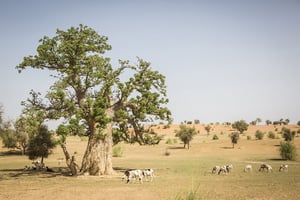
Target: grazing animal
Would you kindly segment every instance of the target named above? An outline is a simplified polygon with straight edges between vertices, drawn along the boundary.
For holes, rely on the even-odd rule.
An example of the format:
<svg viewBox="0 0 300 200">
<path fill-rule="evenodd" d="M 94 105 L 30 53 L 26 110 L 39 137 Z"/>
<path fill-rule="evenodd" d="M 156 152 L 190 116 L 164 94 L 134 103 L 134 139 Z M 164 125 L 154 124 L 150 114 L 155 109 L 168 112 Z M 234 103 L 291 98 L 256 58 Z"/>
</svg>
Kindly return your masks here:
<svg viewBox="0 0 300 200">
<path fill-rule="evenodd" d="M 221 166 L 214 166 L 212 170 L 212 174 L 216 174 L 219 173 L 220 167 Z"/>
<path fill-rule="evenodd" d="M 271 173 L 272 171 L 272 167 L 270 165 L 266 164 L 261 164 L 260 169 L 259 167 L 259 171 L 265 171 L 265 168 L 269 174 L 270 171 Z"/>
<path fill-rule="evenodd" d="M 124 172 L 123 181 L 125 178 L 127 183 L 133 182 L 132 183 L 136 180 L 138 179 L 140 183 L 143 183 L 143 172 L 141 170 L 137 169 L 133 170 L 127 170 Z"/>
<path fill-rule="evenodd" d="M 230 164 L 225 166 L 226 168 L 227 173 L 230 173 L 233 168 L 233 166 L 234 165 Z"/>
<path fill-rule="evenodd" d="M 218 176 L 219 175 L 222 173 L 227 174 L 228 172 L 227 166 L 225 165 L 226 166 L 221 166 L 218 172 Z"/>
<path fill-rule="evenodd" d="M 146 169 L 142 171 L 143 176 L 147 179 L 145 180 L 149 180 L 149 176 L 150 178 L 150 180 L 152 183 L 154 175 L 154 170 L 152 169 Z"/>
<path fill-rule="evenodd" d="M 288 165 L 286 164 L 282 164 L 281 166 L 280 164 L 279 171 L 282 172 L 282 171 L 287 172 L 288 170 Z"/>
<path fill-rule="evenodd" d="M 252 165 L 246 165 L 244 169 L 244 172 L 252 172 Z"/>
</svg>

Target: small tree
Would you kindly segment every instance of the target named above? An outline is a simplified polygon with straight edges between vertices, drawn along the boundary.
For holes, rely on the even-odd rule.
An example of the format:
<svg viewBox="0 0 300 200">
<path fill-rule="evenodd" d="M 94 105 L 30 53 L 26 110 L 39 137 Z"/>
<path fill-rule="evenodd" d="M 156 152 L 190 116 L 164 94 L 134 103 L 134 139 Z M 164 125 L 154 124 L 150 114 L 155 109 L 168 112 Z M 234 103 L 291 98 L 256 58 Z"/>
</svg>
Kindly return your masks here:
<svg viewBox="0 0 300 200">
<path fill-rule="evenodd" d="M 264 135 L 264 133 L 262 131 L 258 130 L 257 130 L 255 134 L 256 139 L 261 140 L 263 139 Z"/>
<path fill-rule="evenodd" d="M 237 143 L 239 139 L 239 133 L 238 132 L 234 132 L 230 135 L 232 144 L 233 145 L 232 148 L 234 148 L 234 145 L 237 144 Z"/>
<path fill-rule="evenodd" d="M 194 124 L 200 124 L 200 120 L 199 119 L 195 119 L 194 122 Z"/>
<path fill-rule="evenodd" d="M 260 124 L 262 122 L 261 118 L 256 118 L 255 122 L 256 120 L 256 124 Z"/>
<path fill-rule="evenodd" d="M 37 130 L 37 131 L 30 136 L 28 148 L 28 155 L 30 160 L 33 160 L 38 158 L 41 157 L 41 162 L 42 164 L 45 157 L 46 159 L 51 152 L 51 148 L 52 149 L 56 146 L 56 142 L 55 142 L 51 133 L 45 125 L 41 125 Z"/>
<path fill-rule="evenodd" d="M 292 141 L 294 138 L 296 134 L 296 133 L 295 131 L 291 131 L 291 130 L 285 127 L 283 127 L 281 131 L 282 136 L 285 140 L 286 141 Z"/>
<path fill-rule="evenodd" d="M 272 123 L 272 121 L 270 120 L 266 120 L 266 125 L 271 125 Z"/>
<path fill-rule="evenodd" d="M 207 137 L 208 136 L 212 128 L 210 125 L 206 125 L 208 126 L 205 126 L 205 129 L 207 133 Z"/>
<path fill-rule="evenodd" d="M 294 144 L 290 142 L 281 142 L 280 145 L 280 154 L 282 158 L 282 159 L 291 160 L 296 160 L 297 154 L 296 148 Z"/>
<path fill-rule="evenodd" d="M 244 120 L 240 120 L 238 121 L 237 121 L 232 124 L 232 128 L 237 130 L 241 133 L 239 134 L 243 134 L 244 131 L 248 130 L 248 126 L 249 126 Z"/>
<path fill-rule="evenodd" d="M 25 132 L 20 131 L 17 127 L 18 127 L 17 121 L 15 124 L 13 122 L 8 121 L 2 124 L 2 126 L 0 136 L 2 138 L 3 146 L 6 148 L 13 149 L 17 149 L 21 151 L 21 152 L 23 156 L 26 152 L 26 150 L 28 143 L 28 134 Z M 13 123 L 15 126 L 15 128 L 13 127 Z"/>
<path fill-rule="evenodd" d="M 189 127 L 185 125 L 180 125 L 180 130 L 175 130 L 176 135 L 174 136 L 179 137 L 179 138 L 184 144 L 184 149 L 186 146 L 186 144 L 189 150 L 190 147 L 190 142 L 197 133 L 196 129 L 193 127 Z"/>
</svg>

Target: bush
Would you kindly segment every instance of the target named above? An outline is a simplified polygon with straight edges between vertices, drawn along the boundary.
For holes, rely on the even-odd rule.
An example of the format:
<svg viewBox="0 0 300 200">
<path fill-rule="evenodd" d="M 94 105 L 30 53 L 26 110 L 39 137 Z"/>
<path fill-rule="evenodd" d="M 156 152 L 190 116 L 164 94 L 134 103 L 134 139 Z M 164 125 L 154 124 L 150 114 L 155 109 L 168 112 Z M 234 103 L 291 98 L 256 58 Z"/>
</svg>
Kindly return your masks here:
<svg viewBox="0 0 300 200">
<path fill-rule="evenodd" d="M 282 159 L 291 160 L 296 160 L 297 154 L 296 148 L 294 144 L 290 142 L 281 142 L 280 145 L 280 154 L 282 158 Z"/>
<path fill-rule="evenodd" d="M 251 136 L 248 135 L 247 138 L 247 140 L 251 140 Z"/>
<path fill-rule="evenodd" d="M 264 135 L 264 133 L 262 131 L 258 130 L 257 130 L 255 134 L 256 139 L 261 140 L 263 139 Z"/>
<path fill-rule="evenodd" d="M 113 157 L 122 157 L 123 155 L 123 148 L 119 146 L 115 146 L 114 148 L 113 146 Z"/>
<path fill-rule="evenodd" d="M 166 142 L 166 144 L 173 144 L 177 143 L 177 141 L 174 137 L 174 139 L 168 138 Z"/>
<path fill-rule="evenodd" d="M 283 127 L 281 131 L 282 136 L 285 140 L 286 141 L 292 141 L 294 138 L 296 134 L 296 133 L 295 131 L 291 131 L 290 129 Z"/>
<path fill-rule="evenodd" d="M 275 134 L 271 131 L 269 131 L 268 136 L 268 138 L 273 139 L 275 139 Z"/>
<path fill-rule="evenodd" d="M 217 135 L 215 133 L 212 139 L 213 140 L 218 140 L 219 139 Z"/>
</svg>

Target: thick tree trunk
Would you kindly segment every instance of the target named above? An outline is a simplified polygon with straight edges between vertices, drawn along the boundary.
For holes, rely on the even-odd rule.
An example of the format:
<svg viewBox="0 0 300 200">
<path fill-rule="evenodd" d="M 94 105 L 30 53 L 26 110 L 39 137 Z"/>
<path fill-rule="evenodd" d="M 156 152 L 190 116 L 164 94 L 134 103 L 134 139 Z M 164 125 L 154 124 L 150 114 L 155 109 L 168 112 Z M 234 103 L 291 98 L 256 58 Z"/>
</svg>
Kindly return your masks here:
<svg viewBox="0 0 300 200">
<path fill-rule="evenodd" d="M 111 122 L 107 124 L 105 129 L 103 130 L 103 134 L 104 138 L 98 139 L 100 138 L 95 137 L 95 133 L 91 133 L 86 150 L 85 154 L 82 161 L 81 173 L 86 173 L 87 171 L 89 175 L 110 175 L 113 173 L 112 162 L 112 144 L 113 146 L 112 137 L 112 122 Z M 108 109 L 106 113 L 108 117 L 111 117 L 113 113 L 113 109 Z"/>
<path fill-rule="evenodd" d="M 81 173 L 86 173 L 87 171 L 89 175 L 109 175 L 113 173 L 112 162 L 112 125 L 113 124 L 109 123 L 104 131 L 105 138 L 102 140 L 103 139 L 98 139 L 92 136 L 89 139 L 87 147 L 82 163 Z"/>
</svg>

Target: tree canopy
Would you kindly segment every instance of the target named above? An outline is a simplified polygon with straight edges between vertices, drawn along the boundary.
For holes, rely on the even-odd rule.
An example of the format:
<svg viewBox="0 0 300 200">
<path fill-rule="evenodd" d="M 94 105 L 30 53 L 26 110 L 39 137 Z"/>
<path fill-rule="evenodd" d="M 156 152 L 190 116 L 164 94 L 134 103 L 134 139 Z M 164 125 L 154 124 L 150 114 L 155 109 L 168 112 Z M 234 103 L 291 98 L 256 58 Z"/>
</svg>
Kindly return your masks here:
<svg viewBox="0 0 300 200">
<path fill-rule="evenodd" d="M 193 127 L 188 127 L 187 125 L 181 124 L 179 128 L 180 128 L 179 130 L 175 130 L 175 136 L 180 138 L 179 139 L 184 143 L 184 149 L 186 146 L 186 144 L 189 150 L 190 147 L 190 142 L 197 133 L 196 129 Z"/>
<path fill-rule="evenodd" d="M 89 137 L 89 142 L 85 153 L 80 171 L 83 173 L 87 171 L 91 174 L 108 174 L 112 173 L 111 152 L 113 141 L 113 131 L 116 135 L 115 142 L 123 141 L 147 144 L 161 139 L 157 134 L 143 126 L 147 123 L 161 120 L 166 121 L 170 120 L 170 112 L 166 105 L 168 101 L 166 94 L 165 76 L 154 70 L 150 67 L 150 63 L 138 58 L 136 64 L 132 65 L 127 61 L 119 61 L 118 68 L 113 68 L 109 58 L 102 56 L 112 48 L 107 42 L 108 38 L 100 35 L 93 29 L 83 25 L 72 27 L 67 30 L 57 30 L 55 36 L 51 38 L 46 36 L 41 39 L 37 49 L 37 54 L 28 56 L 16 67 L 20 72 L 28 67 L 36 69 L 46 69 L 51 71 L 53 76 L 56 80 L 44 97 L 40 93 L 32 91 L 29 98 L 22 104 L 28 109 L 40 110 L 46 119 L 58 119 L 63 118 L 65 128 L 58 131 L 64 139 L 68 134 L 82 134 Z M 65 147 L 65 140 L 61 140 L 66 157 L 70 157 Z M 101 154 L 103 148 L 105 153 Z"/>
<path fill-rule="evenodd" d="M 232 124 L 232 128 L 233 128 L 239 131 L 241 135 L 242 134 L 243 134 L 244 131 L 248 130 L 248 126 L 249 126 L 244 120 L 241 120 L 237 121 Z"/>
</svg>

